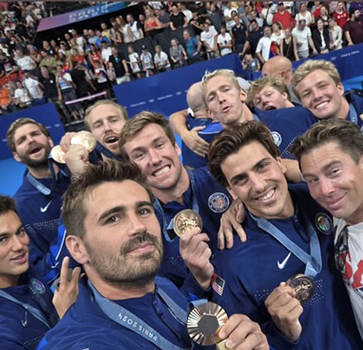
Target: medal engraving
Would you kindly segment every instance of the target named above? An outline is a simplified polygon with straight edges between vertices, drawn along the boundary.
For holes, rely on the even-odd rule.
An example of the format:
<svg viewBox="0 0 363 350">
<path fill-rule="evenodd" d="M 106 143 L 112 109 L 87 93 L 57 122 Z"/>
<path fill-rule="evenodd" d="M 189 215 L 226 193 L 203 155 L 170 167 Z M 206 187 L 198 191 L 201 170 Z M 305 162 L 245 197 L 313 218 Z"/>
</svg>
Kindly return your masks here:
<svg viewBox="0 0 363 350">
<path fill-rule="evenodd" d="M 286 282 L 290 287 L 294 289 L 296 293 L 296 297 L 301 303 L 305 303 L 310 300 L 313 295 L 315 291 L 315 284 L 314 280 L 310 277 L 302 274 L 298 274 L 294 276 L 293 276 Z"/>
<path fill-rule="evenodd" d="M 199 214 L 192 210 L 188 209 L 180 211 L 174 218 L 173 221 L 173 227 L 174 231 L 179 237 L 184 233 L 192 228 L 197 227 L 201 228 L 202 230 L 203 223 L 202 219 Z"/>
<path fill-rule="evenodd" d="M 86 148 L 88 152 L 92 152 L 95 149 L 96 145 L 96 141 L 92 134 L 90 132 L 86 131 L 81 131 L 72 137 L 71 142 L 72 145 L 78 144 L 81 145 Z"/>
<path fill-rule="evenodd" d="M 200 345 L 204 345 L 206 346 L 218 344 L 217 347 L 220 345 L 219 349 L 223 349 L 223 344 L 217 336 L 216 333 L 220 327 L 221 327 L 227 322 L 228 318 L 226 312 L 218 305 L 212 302 L 208 302 L 199 306 L 195 308 L 189 313 L 187 322 L 187 326 L 189 335 L 194 342 Z"/>
</svg>

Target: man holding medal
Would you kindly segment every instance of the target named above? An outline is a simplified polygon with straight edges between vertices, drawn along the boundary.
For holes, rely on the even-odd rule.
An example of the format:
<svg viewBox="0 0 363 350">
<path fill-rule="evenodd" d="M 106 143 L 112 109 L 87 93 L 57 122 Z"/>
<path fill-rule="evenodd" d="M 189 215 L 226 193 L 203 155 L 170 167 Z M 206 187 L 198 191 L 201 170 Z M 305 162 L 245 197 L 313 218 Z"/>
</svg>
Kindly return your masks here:
<svg viewBox="0 0 363 350">
<path fill-rule="evenodd" d="M 234 199 L 240 199 L 245 206 L 246 216 L 243 226 L 249 240 L 245 244 L 236 239 L 232 249 L 228 251 L 217 251 L 209 262 L 210 253 L 207 246 L 207 237 L 197 229 L 188 232 L 181 237 L 180 249 L 188 267 L 201 286 L 211 293 L 211 298 L 225 309 L 228 314 L 243 313 L 260 324 L 271 345 L 277 349 L 359 349 L 362 345 L 358 332 L 352 318 L 352 312 L 348 297 L 344 290 L 344 286 L 330 269 L 329 263 L 332 240 L 330 234 L 333 230 L 333 224 L 330 217 L 309 195 L 307 188 L 304 184 L 288 185 L 284 173 L 286 169 L 279 158 L 279 152 L 267 127 L 255 121 L 249 121 L 225 130 L 212 141 L 209 153 L 209 166 L 217 181 L 226 187 Z"/>
<path fill-rule="evenodd" d="M 75 304 L 66 314 L 56 327 L 47 333 L 39 348 L 46 350 L 50 349 L 65 350 L 75 349 L 104 350 L 130 350 L 161 349 L 165 350 L 206 349 L 197 345 L 193 346 L 186 327 L 188 303 L 182 293 L 168 280 L 161 277 L 155 277 L 162 261 L 163 249 L 160 226 L 154 210 L 150 192 L 145 186 L 139 168 L 129 163 L 123 164 L 114 160 L 108 160 L 94 165 L 89 165 L 80 178 L 73 183 L 65 194 L 62 216 L 67 230 L 66 244 L 73 258 L 82 264 L 87 276 L 82 279 L 79 288 L 79 296 Z M 233 315 L 218 331 L 219 338 L 226 340 L 226 346 L 231 349 L 262 350 L 270 349 L 258 325 L 242 315 Z"/>
<path fill-rule="evenodd" d="M 297 156 L 303 176 L 308 185 L 311 196 L 323 207 L 334 216 L 335 234 L 335 252 L 334 256 L 336 267 L 341 274 L 350 298 L 358 328 L 363 340 L 363 250 L 362 233 L 363 211 L 363 188 L 362 184 L 363 168 L 363 138 L 360 128 L 353 123 L 339 119 L 324 121 L 316 124 L 293 144 L 292 150 Z"/>
</svg>

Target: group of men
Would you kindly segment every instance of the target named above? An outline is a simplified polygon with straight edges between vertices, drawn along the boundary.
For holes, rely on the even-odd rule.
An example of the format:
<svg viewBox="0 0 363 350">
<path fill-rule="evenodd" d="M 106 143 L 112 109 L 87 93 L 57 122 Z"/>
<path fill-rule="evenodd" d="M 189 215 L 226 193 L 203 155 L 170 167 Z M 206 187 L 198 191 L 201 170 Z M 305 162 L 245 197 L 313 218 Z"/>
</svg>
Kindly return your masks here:
<svg viewBox="0 0 363 350">
<path fill-rule="evenodd" d="M 196 106 L 195 118 L 207 111 L 214 121 L 204 128 L 221 125 L 211 144 L 200 142 L 202 155 L 207 147 L 209 171 L 205 166 L 192 170 L 183 166 L 179 158 L 181 152 L 169 122 L 162 116 L 152 112 L 141 112 L 130 120 L 122 107 L 110 101 L 99 101 L 86 111 L 85 124 L 98 143 L 92 154 L 82 145 L 71 143 L 74 134 L 66 133 L 61 142 L 66 166 L 47 159 L 53 143 L 47 130 L 33 119 L 17 120 L 8 131 L 8 143 L 15 159 L 27 165 L 24 183 L 15 196 L 17 207 L 8 197 L 0 197 L 0 254 L 0 300 L 10 312 L 1 316 L 7 327 L 17 323 L 16 338 L 10 331 L 0 332 L 8 348 L 47 349 L 178 349 L 194 348 L 186 329 L 188 304 L 199 305 L 210 299 L 226 309 L 229 319 L 218 331 L 217 341 L 225 340 L 226 349 L 361 349 L 363 336 L 362 265 L 362 246 L 358 238 L 363 214 L 363 197 L 359 177 L 363 171 L 363 137 L 360 132 L 363 101 L 356 96 L 347 101 L 338 73 L 332 64 L 324 61 L 307 61 L 294 72 L 291 86 L 304 107 L 278 106 L 276 110 L 250 110 L 246 104 L 247 94 L 231 71 L 221 70 L 206 74 L 202 82 L 195 85 L 187 99 Z M 182 209 L 192 209 L 203 218 L 203 227 L 190 229 L 179 237 L 173 227 L 173 219 Z M 301 278 L 311 284 L 307 297 L 302 300 L 295 284 Z M 85 274 L 79 281 L 80 269 L 75 267 L 70 274 L 69 266 L 80 265 Z M 288 183 L 287 179 L 297 181 L 301 179 L 300 169 L 306 183 Z M 183 117 L 176 126 L 183 129 Z M 60 280 L 55 280 L 60 271 Z"/>
</svg>

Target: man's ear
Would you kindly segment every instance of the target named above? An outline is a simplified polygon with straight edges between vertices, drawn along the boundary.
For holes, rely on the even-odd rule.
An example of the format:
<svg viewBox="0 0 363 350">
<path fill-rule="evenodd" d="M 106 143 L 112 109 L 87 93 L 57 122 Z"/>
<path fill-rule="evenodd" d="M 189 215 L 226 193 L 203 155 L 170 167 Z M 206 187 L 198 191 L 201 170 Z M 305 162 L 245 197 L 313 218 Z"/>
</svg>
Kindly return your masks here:
<svg viewBox="0 0 363 350">
<path fill-rule="evenodd" d="M 89 262 L 88 254 L 84 244 L 82 240 L 78 237 L 76 236 L 70 235 L 66 237 L 66 245 L 71 255 L 78 263 L 83 265 Z"/>
<path fill-rule="evenodd" d="M 228 184 L 226 187 L 226 188 L 229 193 L 231 196 L 233 200 L 237 200 L 239 199 L 235 192 L 233 190 Z"/>
<path fill-rule="evenodd" d="M 18 156 L 17 152 L 13 151 L 15 152 L 12 152 L 13 157 L 16 161 L 21 163 L 21 161 L 19 155 Z"/>
<path fill-rule="evenodd" d="M 338 90 L 340 95 L 343 96 L 345 91 L 343 84 L 340 82 L 337 84 L 337 88 Z"/>
<path fill-rule="evenodd" d="M 247 99 L 247 94 L 245 90 L 244 89 L 240 89 L 240 98 L 242 103 L 244 103 Z"/>
</svg>

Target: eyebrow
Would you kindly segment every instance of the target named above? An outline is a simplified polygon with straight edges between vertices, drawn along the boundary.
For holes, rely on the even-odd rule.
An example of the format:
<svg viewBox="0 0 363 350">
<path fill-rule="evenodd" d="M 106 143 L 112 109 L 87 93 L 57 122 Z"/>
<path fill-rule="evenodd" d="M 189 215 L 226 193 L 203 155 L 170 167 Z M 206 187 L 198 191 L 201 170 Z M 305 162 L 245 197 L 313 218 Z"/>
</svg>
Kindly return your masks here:
<svg viewBox="0 0 363 350">
<path fill-rule="evenodd" d="M 7 232 L 0 232 L 0 238 L 7 235 L 11 235 L 11 233 Z M 24 226 L 21 224 L 16 231 L 15 234 L 19 233 L 23 228 L 24 230 Z"/>
<path fill-rule="evenodd" d="M 243 179 L 248 176 L 247 175 L 244 171 L 244 173 L 238 174 L 231 179 L 230 182 L 233 184 L 239 180 Z M 264 162 L 268 160 L 270 160 L 270 158 L 266 157 L 256 163 L 252 168 L 253 172 L 254 171 Z"/>
<path fill-rule="evenodd" d="M 116 213 L 122 213 L 126 212 L 126 207 L 122 205 L 118 205 L 120 206 L 116 206 L 107 210 L 103 213 L 101 215 L 98 219 L 97 222 L 100 222 L 107 218 L 109 216 Z M 147 206 L 153 208 L 153 206 L 151 202 L 147 201 L 138 201 L 135 206 L 137 210 L 138 209 L 145 206 Z"/>
<path fill-rule="evenodd" d="M 332 161 L 324 166 L 323 165 L 322 171 L 325 172 L 330 168 L 335 165 L 341 164 L 341 162 L 337 160 L 334 160 Z M 317 175 L 307 173 L 303 173 L 304 178 L 305 177 L 311 176 L 315 176 Z"/>
</svg>

